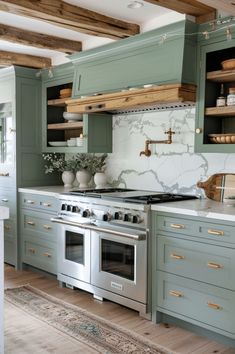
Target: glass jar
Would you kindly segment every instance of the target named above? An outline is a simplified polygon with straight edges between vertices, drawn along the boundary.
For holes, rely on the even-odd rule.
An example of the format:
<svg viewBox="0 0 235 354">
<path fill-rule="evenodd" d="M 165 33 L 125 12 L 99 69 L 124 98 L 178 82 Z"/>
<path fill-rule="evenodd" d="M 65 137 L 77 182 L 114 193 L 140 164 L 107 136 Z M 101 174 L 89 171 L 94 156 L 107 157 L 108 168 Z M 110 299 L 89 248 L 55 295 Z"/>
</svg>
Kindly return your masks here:
<svg viewBox="0 0 235 354">
<path fill-rule="evenodd" d="M 235 105 L 235 87 L 231 87 L 230 89 L 229 87 L 229 93 L 227 97 L 227 105 L 230 106 Z"/>
<path fill-rule="evenodd" d="M 226 98 L 223 96 L 221 96 L 217 98 L 216 102 L 216 106 L 218 107 L 222 107 L 226 105 Z"/>
</svg>

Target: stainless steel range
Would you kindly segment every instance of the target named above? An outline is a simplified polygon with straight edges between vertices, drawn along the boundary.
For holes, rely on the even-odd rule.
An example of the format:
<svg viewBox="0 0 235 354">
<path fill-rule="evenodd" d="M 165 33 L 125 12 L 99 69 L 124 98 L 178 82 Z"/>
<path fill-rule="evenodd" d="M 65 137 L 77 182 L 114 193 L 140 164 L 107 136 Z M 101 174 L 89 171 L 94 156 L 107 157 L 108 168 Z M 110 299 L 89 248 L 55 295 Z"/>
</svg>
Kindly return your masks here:
<svg viewBox="0 0 235 354">
<path fill-rule="evenodd" d="M 105 298 L 139 311 L 142 316 L 148 317 L 150 294 L 148 294 L 148 281 L 150 273 L 148 269 L 151 261 L 151 240 L 149 235 L 150 219 L 150 208 L 152 203 L 190 199 L 196 197 L 177 194 L 159 193 L 122 189 L 85 190 L 74 190 L 66 194 L 60 195 L 61 207 L 57 217 L 51 220 L 59 224 L 58 261 L 58 280 L 64 285 L 80 288 L 93 293 L 95 298 L 101 299 Z"/>
</svg>

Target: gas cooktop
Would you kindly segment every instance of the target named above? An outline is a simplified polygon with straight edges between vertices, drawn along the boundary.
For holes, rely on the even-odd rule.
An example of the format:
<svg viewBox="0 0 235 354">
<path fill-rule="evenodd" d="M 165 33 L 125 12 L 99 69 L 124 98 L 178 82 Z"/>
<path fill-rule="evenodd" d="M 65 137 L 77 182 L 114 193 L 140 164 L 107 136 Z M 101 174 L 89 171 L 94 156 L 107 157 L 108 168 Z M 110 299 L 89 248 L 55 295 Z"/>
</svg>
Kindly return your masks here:
<svg viewBox="0 0 235 354">
<path fill-rule="evenodd" d="M 101 198 L 105 200 L 109 200 L 141 204 L 153 204 L 167 202 L 180 201 L 193 199 L 197 199 L 196 195 L 176 194 L 172 193 L 156 192 L 150 191 L 138 190 L 119 188 L 106 188 L 102 189 L 95 189 L 73 190 L 68 193 L 72 195 Z"/>
</svg>

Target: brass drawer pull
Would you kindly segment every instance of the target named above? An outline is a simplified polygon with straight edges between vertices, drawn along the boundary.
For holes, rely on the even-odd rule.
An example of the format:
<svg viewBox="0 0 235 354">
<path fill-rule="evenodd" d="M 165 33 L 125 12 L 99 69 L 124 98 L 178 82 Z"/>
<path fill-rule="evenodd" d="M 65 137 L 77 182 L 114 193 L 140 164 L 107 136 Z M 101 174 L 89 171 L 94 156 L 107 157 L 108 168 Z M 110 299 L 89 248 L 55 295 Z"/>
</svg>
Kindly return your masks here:
<svg viewBox="0 0 235 354">
<path fill-rule="evenodd" d="M 9 225 L 4 225 L 4 229 L 6 230 L 10 230 L 11 228 L 11 226 Z"/>
<path fill-rule="evenodd" d="M 207 265 L 209 268 L 215 269 L 219 269 L 223 268 L 223 265 L 217 264 L 218 263 L 208 262 Z"/>
<path fill-rule="evenodd" d="M 42 254 L 44 255 L 44 256 L 49 258 L 53 256 L 49 253 L 46 252 Z"/>
<path fill-rule="evenodd" d="M 183 297 L 184 296 L 182 292 L 171 290 L 169 291 L 169 295 L 176 297 Z"/>
<path fill-rule="evenodd" d="M 9 202 L 9 200 L 10 199 L 4 198 L 0 200 L 3 202 Z"/>
<path fill-rule="evenodd" d="M 43 201 L 42 206 L 48 207 L 51 207 L 51 204 L 49 203 L 44 202 Z"/>
<path fill-rule="evenodd" d="M 208 234 L 222 236 L 224 235 L 224 231 L 209 229 L 208 230 Z"/>
<path fill-rule="evenodd" d="M 27 224 L 33 226 L 35 226 L 35 222 L 31 221 L 27 221 Z"/>
<path fill-rule="evenodd" d="M 36 203 L 32 200 L 26 200 L 26 203 L 29 204 L 34 204 Z"/>
<path fill-rule="evenodd" d="M 170 224 L 171 229 L 172 228 L 179 229 L 184 229 L 185 227 L 185 225 L 181 224 Z"/>
<path fill-rule="evenodd" d="M 29 252 L 33 253 L 34 255 L 36 251 L 34 248 L 29 248 L 29 250 L 28 248 Z"/>
<path fill-rule="evenodd" d="M 170 257 L 178 260 L 181 260 L 185 258 L 184 256 L 172 253 L 171 255 L 170 253 Z"/>
<path fill-rule="evenodd" d="M 53 228 L 49 225 L 45 225 L 47 224 L 43 225 L 43 229 L 44 228 L 48 230 L 52 229 Z"/>
<path fill-rule="evenodd" d="M 222 310 L 222 307 L 220 305 L 213 303 L 207 302 L 207 306 L 213 309 L 218 310 Z"/>
</svg>

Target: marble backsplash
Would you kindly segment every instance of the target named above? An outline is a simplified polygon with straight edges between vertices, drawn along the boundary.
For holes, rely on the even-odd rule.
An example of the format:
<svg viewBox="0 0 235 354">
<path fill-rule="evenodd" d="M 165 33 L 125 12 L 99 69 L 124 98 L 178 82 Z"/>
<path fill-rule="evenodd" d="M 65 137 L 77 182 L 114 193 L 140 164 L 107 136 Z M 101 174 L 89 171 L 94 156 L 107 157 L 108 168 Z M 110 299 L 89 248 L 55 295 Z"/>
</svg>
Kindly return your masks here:
<svg viewBox="0 0 235 354">
<path fill-rule="evenodd" d="M 157 111 L 113 116 L 113 153 L 109 155 L 107 166 L 107 173 L 109 182 L 113 185 L 117 185 L 121 187 L 178 193 L 189 193 L 203 195 L 202 191 L 195 186 L 198 180 L 206 180 L 210 175 L 220 172 L 231 172 L 235 173 L 235 154 L 217 154 L 219 153 L 198 154 L 194 153 L 195 108 L 186 108 L 188 109 L 169 110 Z M 146 139 L 157 140 L 166 140 L 168 136 L 163 133 L 170 128 L 176 132 L 172 139 L 173 143 L 169 145 L 163 144 L 149 145 L 152 152 L 151 157 L 140 156 L 140 151 L 144 150 L 144 143 Z"/>
</svg>

